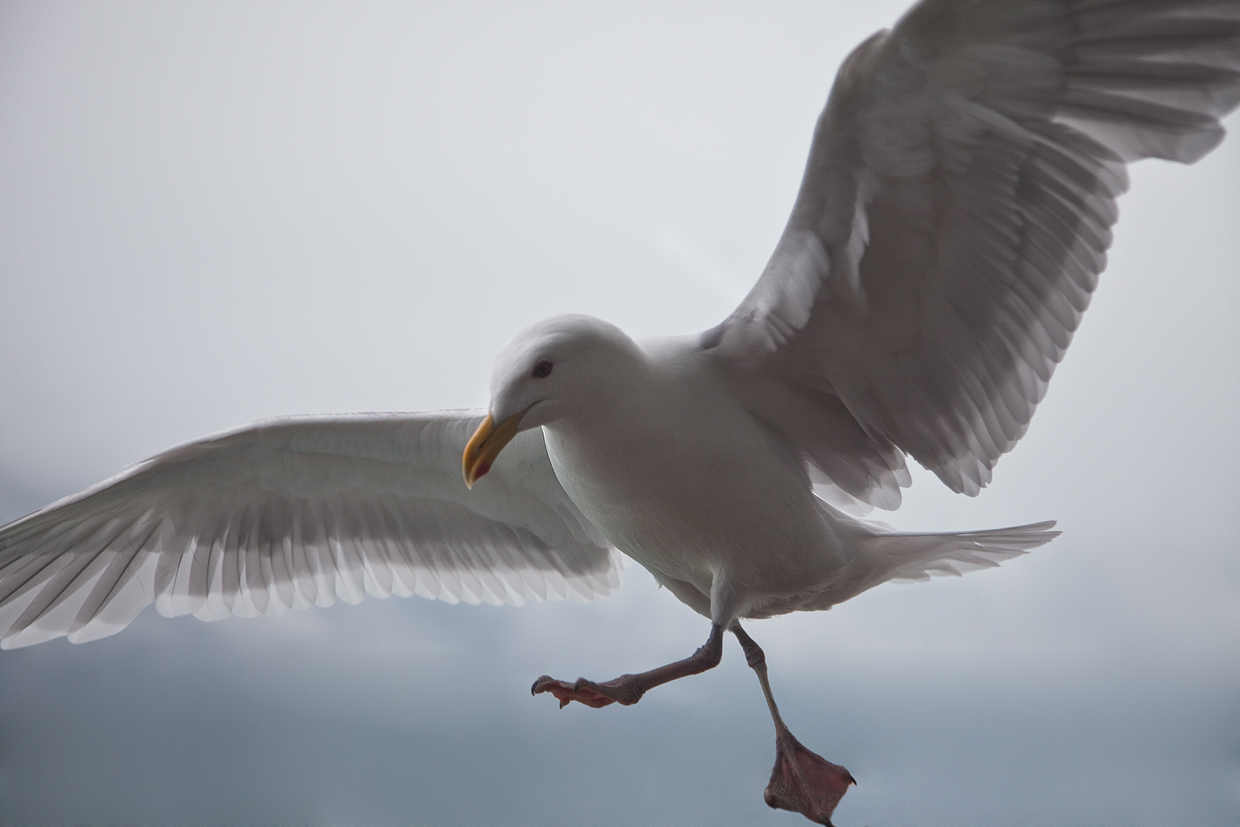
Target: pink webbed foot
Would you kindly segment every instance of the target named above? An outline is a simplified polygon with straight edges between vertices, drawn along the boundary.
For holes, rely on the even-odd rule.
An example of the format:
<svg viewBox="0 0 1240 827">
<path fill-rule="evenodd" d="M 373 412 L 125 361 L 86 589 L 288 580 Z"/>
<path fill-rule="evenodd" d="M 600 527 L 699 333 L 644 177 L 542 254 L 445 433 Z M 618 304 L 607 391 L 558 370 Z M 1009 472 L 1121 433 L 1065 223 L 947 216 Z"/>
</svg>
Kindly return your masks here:
<svg viewBox="0 0 1240 827">
<path fill-rule="evenodd" d="M 621 683 L 621 679 L 603 684 L 581 679 L 572 684 L 544 675 L 535 681 L 531 689 L 531 694 L 550 693 L 559 700 L 560 709 L 567 706 L 572 700 L 593 708 L 600 708 L 617 702 L 623 705 L 631 705 L 640 699 L 642 693 L 635 693 Z"/>
<path fill-rule="evenodd" d="M 801 745 L 798 740 L 785 730 L 777 739 L 777 755 L 770 781 L 765 791 L 764 800 L 768 806 L 798 812 L 812 821 L 830 827 L 830 816 L 850 785 L 855 785 L 856 781 L 845 768 L 827 761 Z"/>
<path fill-rule="evenodd" d="M 596 709 L 614 703 L 629 705 L 637 703 L 649 689 L 677 679 L 707 671 L 719 663 L 722 652 L 723 626 L 714 624 L 707 642 L 688 658 L 637 674 L 626 674 L 605 683 L 596 683 L 582 678 L 571 684 L 544 675 L 533 683 L 531 691 L 534 695 L 546 692 L 552 694 L 559 700 L 561 709 L 573 700 Z"/>
</svg>

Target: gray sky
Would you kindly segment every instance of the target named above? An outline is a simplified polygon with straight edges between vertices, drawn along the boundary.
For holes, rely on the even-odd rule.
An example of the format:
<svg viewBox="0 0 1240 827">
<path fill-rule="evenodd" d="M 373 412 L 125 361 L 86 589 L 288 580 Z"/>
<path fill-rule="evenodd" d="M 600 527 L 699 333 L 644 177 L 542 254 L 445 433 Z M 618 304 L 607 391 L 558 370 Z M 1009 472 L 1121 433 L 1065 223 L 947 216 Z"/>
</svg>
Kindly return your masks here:
<svg viewBox="0 0 1240 827">
<path fill-rule="evenodd" d="M 761 270 L 791 206 L 815 119 L 846 50 L 902 12 L 903 2 L 394 4 L 76 4 L 10 1 L 0 5 L 0 520 L 7 520 L 177 443 L 269 414 L 483 407 L 493 352 L 530 321 L 564 311 L 599 314 L 636 335 L 699 331 L 722 319 Z M 857 776 L 834 821 L 847 825 L 1234 825 L 1240 806 L 1240 369 L 1240 141 L 1232 140 L 1197 166 L 1138 165 L 1101 289 L 1027 436 L 977 500 L 953 495 L 922 471 L 892 522 L 905 529 L 972 529 L 1059 518 L 1065 536 L 1028 557 L 965 578 L 880 588 L 832 611 L 753 624 L 787 719 L 802 741 Z M 248 621 L 163 620 L 150 610 L 121 635 L 77 648 L 63 641 L 0 654 L 0 821 L 7 823 L 269 823 L 453 825 L 798 824 L 761 803 L 774 745 L 758 686 L 732 642 L 718 671 L 657 690 L 632 709 L 564 709 L 527 691 L 538 674 L 604 679 L 685 656 L 706 639 L 707 625 L 631 565 L 622 592 L 605 603 L 492 608 L 395 599 Z"/>
</svg>

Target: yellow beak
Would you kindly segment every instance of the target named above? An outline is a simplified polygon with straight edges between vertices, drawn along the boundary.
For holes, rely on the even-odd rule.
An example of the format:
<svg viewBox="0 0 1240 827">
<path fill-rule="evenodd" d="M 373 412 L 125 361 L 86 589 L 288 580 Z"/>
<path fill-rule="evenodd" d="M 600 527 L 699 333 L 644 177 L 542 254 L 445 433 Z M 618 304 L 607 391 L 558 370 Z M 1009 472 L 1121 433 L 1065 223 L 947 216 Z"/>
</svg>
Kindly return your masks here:
<svg viewBox="0 0 1240 827">
<path fill-rule="evenodd" d="M 467 444 L 462 457 L 462 468 L 465 484 L 471 489 L 476 481 L 489 472 L 496 458 L 518 431 L 518 426 L 523 414 L 519 413 L 508 418 L 496 426 L 491 415 L 487 415 Z"/>
</svg>

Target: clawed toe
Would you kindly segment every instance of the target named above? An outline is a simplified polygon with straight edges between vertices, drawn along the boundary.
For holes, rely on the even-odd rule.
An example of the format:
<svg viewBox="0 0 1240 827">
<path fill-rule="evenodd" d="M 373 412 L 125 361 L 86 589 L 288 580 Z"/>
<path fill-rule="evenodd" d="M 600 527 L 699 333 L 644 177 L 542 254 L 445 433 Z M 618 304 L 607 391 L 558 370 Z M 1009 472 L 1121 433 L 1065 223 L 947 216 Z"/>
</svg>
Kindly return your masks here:
<svg viewBox="0 0 1240 827">
<path fill-rule="evenodd" d="M 581 679 L 572 684 L 543 675 L 536 680 L 531 689 L 531 694 L 550 693 L 558 699 L 560 708 L 567 706 L 572 700 L 593 708 L 600 708 L 614 703 L 619 699 L 605 694 L 603 686 Z"/>
<path fill-rule="evenodd" d="M 770 781 L 765 791 L 764 799 L 768 806 L 798 812 L 817 823 L 831 826 L 830 816 L 850 785 L 855 785 L 856 781 L 847 770 L 826 760 L 804 747 L 785 729 L 777 739 L 777 755 Z"/>
<path fill-rule="evenodd" d="M 543 675 L 532 685 L 532 694 L 550 693 L 559 700 L 561 709 L 573 700 L 597 709 L 617 702 L 625 706 L 635 704 L 652 688 L 687 676 L 701 673 L 715 667 L 719 662 L 722 652 L 723 626 L 714 623 L 709 640 L 690 657 L 642 673 L 626 674 L 605 683 L 596 683 L 582 678 L 571 684 Z"/>
</svg>

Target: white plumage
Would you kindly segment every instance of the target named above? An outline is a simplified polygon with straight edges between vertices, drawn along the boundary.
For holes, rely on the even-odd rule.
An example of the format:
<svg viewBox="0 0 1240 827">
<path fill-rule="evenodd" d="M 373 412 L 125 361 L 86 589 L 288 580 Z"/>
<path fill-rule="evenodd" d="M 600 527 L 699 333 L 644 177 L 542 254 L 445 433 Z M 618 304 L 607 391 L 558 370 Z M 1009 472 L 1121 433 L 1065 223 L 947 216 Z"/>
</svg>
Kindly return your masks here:
<svg viewBox="0 0 1240 827">
<path fill-rule="evenodd" d="M 618 556 L 557 485 L 538 431 L 521 436 L 496 468 L 494 484 L 471 494 L 459 478 L 460 453 L 482 414 L 451 412 L 432 415 L 363 415 L 327 418 L 293 417 L 252 425 L 168 451 L 100 484 L 10 524 L 2 535 L 6 552 L 0 572 L 0 620 L 6 647 L 29 645 L 66 634 L 75 643 L 117 633 L 152 601 L 163 616 L 191 614 L 205 620 L 280 614 L 292 608 L 360 602 L 364 596 L 417 595 L 453 602 L 522 604 L 526 599 L 592 599 L 610 594 L 619 583 Z"/>
<path fill-rule="evenodd" d="M 494 602 L 607 595 L 618 583 L 618 548 L 641 562 L 680 599 L 724 629 L 737 619 L 828 607 L 882 582 L 990 565 L 1050 540 L 1049 523 L 958 535 L 901 534 L 853 515 L 861 510 L 898 507 L 910 455 L 958 491 L 975 496 L 990 480 L 995 463 L 1021 439 L 1098 283 L 1129 162 L 1150 156 L 1193 163 L 1223 139 L 1218 119 L 1240 103 L 1240 2 L 929 0 L 918 5 L 892 30 L 869 38 L 846 60 L 816 129 L 804 180 L 786 229 L 756 286 L 726 321 L 697 336 L 638 344 L 607 324 L 577 316 L 552 320 L 523 333 L 497 360 L 490 416 L 512 433 L 466 473 L 472 480 L 490 471 L 471 493 L 460 479 L 458 461 L 482 413 L 287 419 L 258 424 L 168 451 L 115 478 L 0 529 L 0 645 L 21 647 L 66 634 L 76 643 L 117 632 L 153 601 L 163 615 L 246 616 L 393 594 Z"/>
</svg>

